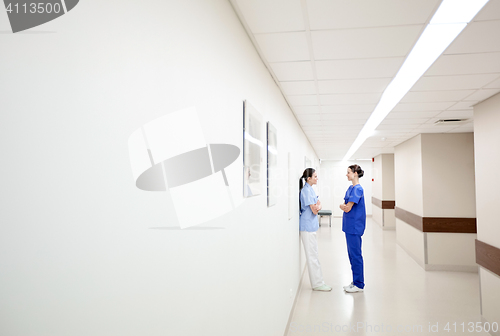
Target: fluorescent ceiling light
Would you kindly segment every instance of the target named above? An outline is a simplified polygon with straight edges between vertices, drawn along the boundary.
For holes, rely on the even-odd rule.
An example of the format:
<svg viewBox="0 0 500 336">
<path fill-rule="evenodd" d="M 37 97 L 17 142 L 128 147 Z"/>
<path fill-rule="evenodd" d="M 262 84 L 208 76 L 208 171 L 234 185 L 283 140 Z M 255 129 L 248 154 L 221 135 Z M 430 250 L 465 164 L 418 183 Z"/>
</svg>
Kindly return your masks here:
<svg viewBox="0 0 500 336">
<path fill-rule="evenodd" d="M 406 59 L 399 71 L 383 93 L 379 102 L 352 145 L 342 160 L 347 161 L 358 149 L 364 142 L 367 138 L 371 136 L 377 127 L 406 94 L 416 82 L 460 33 L 466 26 L 489 0 L 443 0 L 440 6 L 429 23 Z"/>
<path fill-rule="evenodd" d="M 482 0 L 444 0 L 441 4 L 437 11 L 431 20 L 429 24 L 437 24 L 460 23 L 469 23 L 488 1 Z"/>
</svg>

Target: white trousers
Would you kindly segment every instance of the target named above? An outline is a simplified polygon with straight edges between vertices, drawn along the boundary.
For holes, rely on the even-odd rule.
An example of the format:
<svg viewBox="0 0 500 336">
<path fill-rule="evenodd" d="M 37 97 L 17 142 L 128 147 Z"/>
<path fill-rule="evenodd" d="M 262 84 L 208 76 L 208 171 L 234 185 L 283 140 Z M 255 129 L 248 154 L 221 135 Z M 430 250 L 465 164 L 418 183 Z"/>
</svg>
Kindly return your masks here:
<svg viewBox="0 0 500 336">
<path fill-rule="evenodd" d="M 324 285 L 320 262 L 318 256 L 318 247 L 317 243 L 316 232 L 300 231 L 301 239 L 304 247 L 309 275 L 312 288 Z"/>
</svg>

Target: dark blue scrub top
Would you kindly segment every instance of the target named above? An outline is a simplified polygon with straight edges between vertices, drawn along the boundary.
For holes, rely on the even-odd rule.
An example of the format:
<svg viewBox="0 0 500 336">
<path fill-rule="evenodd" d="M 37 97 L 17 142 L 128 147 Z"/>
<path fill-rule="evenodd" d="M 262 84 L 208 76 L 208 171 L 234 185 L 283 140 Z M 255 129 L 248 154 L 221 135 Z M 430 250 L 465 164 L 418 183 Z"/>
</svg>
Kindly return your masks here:
<svg viewBox="0 0 500 336">
<path fill-rule="evenodd" d="M 364 195 L 364 191 L 360 184 L 355 185 L 357 186 L 350 186 L 346 192 L 344 199 L 345 203 L 353 202 L 354 204 L 350 212 L 346 213 L 345 211 L 343 214 L 343 218 L 342 231 L 350 234 L 363 235 L 365 230 L 366 222 L 366 215 Z"/>
</svg>

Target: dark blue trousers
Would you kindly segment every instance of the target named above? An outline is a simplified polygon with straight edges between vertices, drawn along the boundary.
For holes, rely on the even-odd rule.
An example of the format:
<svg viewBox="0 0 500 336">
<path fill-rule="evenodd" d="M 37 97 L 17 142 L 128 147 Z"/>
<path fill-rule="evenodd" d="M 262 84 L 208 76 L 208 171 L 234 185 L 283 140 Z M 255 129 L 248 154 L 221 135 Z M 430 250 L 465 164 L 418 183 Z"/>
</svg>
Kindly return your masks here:
<svg viewBox="0 0 500 336">
<path fill-rule="evenodd" d="M 359 288 L 363 289 L 365 285 L 364 281 L 363 260 L 361 247 L 362 243 L 362 239 L 360 235 L 352 234 L 345 233 L 349 259 L 350 260 L 353 277 L 353 284 Z"/>
</svg>

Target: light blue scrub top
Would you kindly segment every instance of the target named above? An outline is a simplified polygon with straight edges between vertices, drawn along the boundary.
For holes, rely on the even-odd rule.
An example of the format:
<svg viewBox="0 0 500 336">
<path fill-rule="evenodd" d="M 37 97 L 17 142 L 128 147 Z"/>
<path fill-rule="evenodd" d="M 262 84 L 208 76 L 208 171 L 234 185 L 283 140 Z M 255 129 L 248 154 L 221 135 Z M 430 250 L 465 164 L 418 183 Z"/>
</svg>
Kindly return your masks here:
<svg viewBox="0 0 500 336">
<path fill-rule="evenodd" d="M 366 223 L 366 215 L 364 195 L 364 191 L 360 184 L 355 185 L 357 186 L 350 186 L 346 192 L 344 199 L 345 203 L 353 202 L 354 204 L 350 211 L 348 213 L 344 212 L 343 217 L 342 231 L 346 233 L 360 235 L 360 236 L 364 234 Z"/>
<path fill-rule="evenodd" d="M 313 213 L 310 207 L 311 204 L 316 204 L 318 199 L 312 187 L 306 182 L 300 193 L 300 199 L 301 205 L 299 221 L 299 230 L 301 231 L 316 232 L 319 228 L 318 216 Z"/>
</svg>

